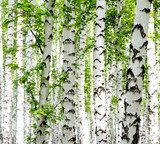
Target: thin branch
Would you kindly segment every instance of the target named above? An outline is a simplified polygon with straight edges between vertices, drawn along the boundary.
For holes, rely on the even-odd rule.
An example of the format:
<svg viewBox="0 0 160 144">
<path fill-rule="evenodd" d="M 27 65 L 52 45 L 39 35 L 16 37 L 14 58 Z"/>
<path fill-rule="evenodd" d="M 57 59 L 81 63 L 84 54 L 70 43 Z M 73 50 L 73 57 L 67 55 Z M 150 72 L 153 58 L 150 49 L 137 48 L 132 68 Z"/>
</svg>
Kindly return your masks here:
<svg viewBox="0 0 160 144">
<path fill-rule="evenodd" d="M 41 52 L 42 55 L 43 53 L 43 51 L 40 44 L 37 39 L 37 37 L 34 33 L 33 30 L 30 30 L 35 38 L 39 48 Z"/>
</svg>

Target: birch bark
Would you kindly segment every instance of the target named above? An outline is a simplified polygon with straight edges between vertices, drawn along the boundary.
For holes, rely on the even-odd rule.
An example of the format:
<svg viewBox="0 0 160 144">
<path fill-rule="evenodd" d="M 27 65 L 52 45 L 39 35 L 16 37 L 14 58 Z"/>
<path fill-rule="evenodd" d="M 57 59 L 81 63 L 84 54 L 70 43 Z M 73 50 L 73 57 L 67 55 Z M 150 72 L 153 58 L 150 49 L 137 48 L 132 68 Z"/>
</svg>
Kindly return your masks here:
<svg viewBox="0 0 160 144">
<path fill-rule="evenodd" d="M 105 86 L 104 67 L 104 49 L 105 51 L 104 44 L 104 37 L 105 21 L 106 5 L 106 1 L 104 0 L 97 0 L 96 7 L 96 20 L 95 39 L 94 58 L 94 88 L 95 106 L 95 125 L 96 129 L 95 130 L 96 138 L 96 142 L 97 144 L 106 143 L 106 110 L 105 97 L 106 93 Z"/>
<path fill-rule="evenodd" d="M 124 115 L 123 128 L 122 139 L 121 143 L 124 144 L 137 144 L 139 141 L 140 133 L 139 135 L 140 125 L 140 120 L 141 122 L 140 115 L 141 103 L 142 99 L 143 87 L 143 79 L 145 71 L 145 67 L 144 65 L 146 53 L 146 50 L 148 43 L 146 36 L 148 31 L 148 25 L 149 21 L 150 11 L 152 0 L 137 0 L 136 2 L 136 6 L 135 19 L 133 28 L 132 32 L 132 40 L 130 46 L 130 60 L 126 76 L 126 91 L 124 95 L 124 111 L 125 109 Z"/>
<path fill-rule="evenodd" d="M 26 52 L 26 70 L 27 72 L 31 72 L 31 69 L 33 65 L 32 66 L 33 60 L 33 53 L 32 46 L 35 42 L 35 39 L 31 31 L 29 30 L 26 37 L 26 45 L 27 43 L 26 47 L 27 45 Z M 25 139 L 28 136 L 32 137 L 31 136 L 31 130 L 32 120 L 31 116 L 29 112 L 30 108 L 30 104 L 28 102 L 29 99 L 31 99 L 31 96 L 30 95 L 26 93 L 25 96 L 24 114 L 24 126 L 25 124 L 24 129 L 25 127 L 24 132 Z M 25 144 L 29 144 L 31 143 L 30 141 L 26 141 Z M 33 79 L 32 75 L 30 79 L 29 77 L 29 81 L 32 81 L 32 77 Z"/>
<path fill-rule="evenodd" d="M 115 74 L 116 70 L 116 62 L 114 57 L 113 60 L 109 67 L 108 66 L 107 77 L 106 92 L 106 119 L 107 129 L 106 133 L 107 139 L 107 143 L 110 144 L 112 143 L 113 136 L 112 134 L 113 130 L 112 127 L 113 129 L 112 121 L 113 115 L 111 110 L 111 106 L 112 96 L 116 95 L 115 94 L 115 92 L 116 88 L 115 90 L 116 74 L 115 76 L 116 72 Z"/>
<path fill-rule="evenodd" d="M 7 53 L 4 62 L 5 71 L 4 74 L 4 89 L 3 106 L 3 110 L 2 108 L 3 114 L 3 129 L 2 127 L 3 135 L 3 143 L 5 144 L 12 143 L 11 132 L 12 132 L 11 127 L 11 112 L 12 102 L 13 92 L 12 75 L 12 71 L 10 66 L 12 62 L 12 54 L 8 51 L 11 50 L 14 46 L 14 23 L 13 21 L 8 24 L 7 37 Z M 14 0 L 8 0 L 8 19 L 12 20 L 13 18 L 14 20 L 14 13 L 12 11 L 14 3 Z"/>
<path fill-rule="evenodd" d="M 16 118 L 17 123 L 16 132 L 16 143 L 19 144 L 24 143 L 24 87 L 18 80 L 17 95 L 17 114 L 16 116 L 17 120 Z M 22 69 L 24 65 L 23 60 L 23 36 L 22 25 L 23 21 L 22 23 L 22 18 L 20 17 L 18 18 L 17 27 L 17 47 L 16 60 L 19 68 L 17 70 L 17 77 L 18 79 L 23 76 L 23 74 Z"/>
<path fill-rule="evenodd" d="M 63 109 L 63 117 L 62 136 L 62 143 L 72 144 L 76 144 L 77 143 L 75 130 L 76 128 L 75 126 L 76 124 L 75 100 L 75 79 L 76 81 L 75 72 L 75 54 L 74 43 L 75 43 L 74 39 L 74 35 L 75 29 L 73 26 L 69 29 L 67 26 L 64 26 L 63 31 L 63 71 L 67 76 L 67 78 L 63 86 L 63 92 L 62 97 L 63 101 L 62 105 Z M 72 9 L 72 13 L 70 14 L 72 18 L 70 22 L 68 23 L 66 23 L 70 25 L 74 24 L 75 14 L 73 6 Z M 70 3 L 66 0 L 65 1 L 65 6 L 71 8 L 71 7 Z"/>
<path fill-rule="evenodd" d="M 79 53 L 77 57 L 78 57 L 78 61 L 77 78 L 78 76 L 77 81 L 78 84 L 77 89 L 78 105 L 78 119 L 79 135 L 79 139 L 81 144 L 85 144 L 90 143 L 89 140 L 89 129 L 88 125 L 87 116 L 85 110 L 85 95 L 84 91 L 85 79 L 85 59 L 83 54 L 86 44 L 86 29 L 85 26 L 81 33 L 80 42 L 80 48 L 78 53 Z"/>
<path fill-rule="evenodd" d="M 150 17 L 149 29 L 148 36 L 147 56 L 148 66 L 148 88 L 149 108 L 149 143 L 152 144 L 158 144 L 159 140 L 159 132 L 157 128 L 159 127 L 158 124 L 158 78 L 156 58 L 155 47 L 154 36 L 155 32 L 154 27 L 154 19 L 152 15 Z M 153 13 L 153 8 L 151 10 Z"/>
<path fill-rule="evenodd" d="M 44 32 L 45 36 L 44 45 L 43 56 L 43 60 L 44 68 L 43 66 L 41 81 L 40 88 L 39 105 L 42 110 L 44 108 L 46 103 L 47 103 L 49 92 L 49 88 L 50 70 L 51 56 L 52 40 L 53 34 L 52 36 L 53 23 L 52 25 L 53 8 L 55 1 L 56 0 L 48 0 L 50 1 L 46 1 L 46 8 L 49 12 L 49 16 L 46 16 L 45 21 L 45 28 Z M 43 115 L 41 115 L 38 117 L 37 124 L 37 133 L 36 144 L 47 144 L 48 142 L 47 133 L 46 135 L 47 127 L 47 117 Z"/>
</svg>

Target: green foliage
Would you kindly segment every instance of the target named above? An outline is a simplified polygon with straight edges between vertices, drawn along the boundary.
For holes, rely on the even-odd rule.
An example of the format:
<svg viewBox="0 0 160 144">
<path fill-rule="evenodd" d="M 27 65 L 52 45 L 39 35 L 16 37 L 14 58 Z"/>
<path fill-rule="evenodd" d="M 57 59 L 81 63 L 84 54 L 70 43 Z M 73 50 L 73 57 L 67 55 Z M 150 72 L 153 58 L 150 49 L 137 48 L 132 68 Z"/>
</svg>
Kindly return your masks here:
<svg viewBox="0 0 160 144">
<path fill-rule="evenodd" d="M 13 70 L 15 70 L 19 68 L 17 64 L 14 62 L 10 63 L 12 64 L 8 64 L 8 68 L 9 67 Z"/>
<path fill-rule="evenodd" d="M 49 121 L 53 123 L 53 124 L 57 124 L 57 121 L 62 119 L 61 118 L 60 116 L 56 114 L 56 110 L 54 106 L 49 102 L 47 102 L 47 103 L 40 107 L 36 109 L 31 108 L 30 111 L 31 114 L 36 118 L 40 116 L 44 116 L 48 122 Z M 36 125 L 33 127 L 36 128 Z"/>
<path fill-rule="evenodd" d="M 85 102 L 86 112 L 91 112 L 90 102 L 91 94 L 90 96 L 91 92 L 91 84 L 92 82 L 90 80 L 91 75 L 90 68 L 90 61 L 87 59 L 85 62 L 85 84 L 84 88 L 85 94 Z"/>
<path fill-rule="evenodd" d="M 118 13 L 117 8 L 117 1 L 113 0 L 109 1 L 107 1 L 108 9 L 106 14 L 105 33 L 105 40 L 107 51 L 107 64 L 111 63 L 113 58 L 115 57 L 117 61 L 122 60 L 122 61 L 127 59 L 127 58 L 125 54 L 126 48 L 126 43 L 129 43 L 131 35 L 131 33 L 134 17 L 134 0 L 125 0 L 124 4 L 122 5 L 122 9 L 120 13 Z M 118 27 L 117 22 L 119 22 L 120 20 L 120 27 Z"/>
</svg>

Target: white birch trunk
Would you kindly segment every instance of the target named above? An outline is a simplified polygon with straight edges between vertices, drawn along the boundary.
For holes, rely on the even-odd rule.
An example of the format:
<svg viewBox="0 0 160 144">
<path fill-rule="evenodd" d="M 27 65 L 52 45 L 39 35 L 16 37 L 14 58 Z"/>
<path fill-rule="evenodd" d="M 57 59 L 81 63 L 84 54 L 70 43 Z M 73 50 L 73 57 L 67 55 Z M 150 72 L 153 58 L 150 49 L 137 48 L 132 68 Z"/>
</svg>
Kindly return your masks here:
<svg viewBox="0 0 160 144">
<path fill-rule="evenodd" d="M 146 102 L 147 100 L 145 110 L 143 115 L 141 115 L 141 119 L 140 132 L 140 142 L 138 143 L 143 144 L 149 144 L 148 137 L 149 132 L 149 128 L 148 113 L 148 96 L 146 99 Z"/>
<path fill-rule="evenodd" d="M 140 115 L 141 105 L 143 90 L 143 81 L 145 70 L 144 61 L 145 63 L 146 50 L 148 42 L 146 36 L 148 31 L 148 27 L 150 12 L 151 4 L 151 0 L 137 0 L 136 3 L 136 8 L 134 26 L 132 32 L 133 32 L 132 36 L 132 40 L 130 46 L 130 60 L 126 76 L 126 91 L 124 95 L 124 107 L 125 113 L 124 111 L 123 131 L 121 144 L 135 144 L 139 143 L 140 133 L 139 134 L 140 128 L 140 120 L 141 122 Z"/>
<path fill-rule="evenodd" d="M 106 1 L 104 0 L 97 0 L 96 7 L 96 20 L 95 39 L 94 58 L 94 88 L 95 106 L 95 122 L 96 130 L 95 128 L 96 139 L 96 143 L 99 144 L 103 144 L 107 142 L 106 139 L 106 109 L 105 104 L 106 106 L 105 99 L 106 92 L 105 87 L 104 66 L 104 61 L 105 63 L 104 56 L 104 49 L 105 51 L 104 44 L 104 37 L 105 21 L 106 5 Z"/>
<path fill-rule="evenodd" d="M 27 45 L 26 54 L 26 71 L 30 72 L 33 65 L 32 66 L 33 60 L 32 60 L 33 58 L 33 53 L 32 46 L 35 42 L 35 39 L 31 31 L 28 31 L 26 38 L 26 47 Z M 26 93 L 25 96 L 24 114 L 24 126 L 25 124 L 24 128 L 25 127 L 24 135 L 25 139 L 28 135 L 29 136 L 31 137 L 31 130 L 32 120 L 31 116 L 29 112 L 30 108 L 30 104 L 28 102 L 29 99 L 31 99 L 31 95 L 30 95 Z M 26 142 L 28 141 L 25 141 L 25 144 L 29 144 L 31 143 L 30 141 Z M 30 77 L 29 81 L 32 81 L 32 77 L 33 79 L 32 75 L 31 78 Z"/>
<path fill-rule="evenodd" d="M 75 55 L 74 42 L 75 44 L 74 38 L 74 34 L 75 30 L 73 26 L 69 29 L 65 26 L 64 25 L 63 34 L 63 72 L 67 75 L 67 79 L 65 82 L 63 86 L 63 92 L 62 97 L 63 101 L 62 105 L 63 109 L 63 117 L 62 136 L 62 143 L 65 144 L 76 144 L 76 135 L 75 131 L 76 127 L 75 128 L 76 123 L 76 119 L 75 104 L 75 79 L 76 81 L 75 72 Z M 72 16 L 72 20 L 69 23 L 70 25 L 74 23 L 74 19 L 75 15 L 74 11 L 72 11 L 71 16 Z M 67 0 L 65 0 L 65 6 L 70 6 Z"/>
<path fill-rule="evenodd" d="M 117 63 L 117 68 L 116 72 L 117 72 L 116 80 L 117 78 L 116 83 L 117 81 L 116 90 L 116 95 L 118 98 L 118 105 L 117 122 L 117 130 L 116 135 L 117 133 L 116 138 L 116 144 L 121 144 L 122 128 L 122 123 L 124 115 L 124 101 L 122 96 L 123 86 L 122 79 L 123 81 L 122 66 L 122 61 L 120 57 L 121 52 L 120 48 L 121 47 L 117 46 L 118 51 L 120 51 L 118 54 L 118 58 L 119 56 Z M 123 6 L 123 2 L 125 1 L 122 0 L 118 0 L 117 3 L 117 18 L 115 30 L 115 32 L 117 35 L 119 31 L 120 33 L 121 25 L 122 25 L 121 20 L 122 16 L 119 17 L 120 13 L 121 14 Z"/>
<path fill-rule="evenodd" d="M 117 115 L 118 119 L 117 124 L 118 122 L 118 127 L 116 141 L 117 139 L 117 144 L 121 144 L 122 128 L 122 123 L 124 115 L 124 101 L 122 95 L 123 88 L 122 81 L 122 63 L 123 62 L 119 61 L 117 63 L 117 89 L 118 105 L 118 113 Z"/>
<path fill-rule="evenodd" d="M 16 143 L 19 144 L 24 143 L 24 87 L 22 83 L 21 85 L 19 81 L 18 80 L 17 95 L 17 114 L 16 116 L 17 120 L 16 118 L 17 123 L 16 132 Z M 17 70 L 17 75 L 18 79 L 23 76 L 23 73 L 21 69 L 22 69 L 24 63 L 23 60 L 23 36 L 22 25 L 23 21 L 22 23 L 22 18 L 18 18 L 17 27 L 17 49 L 16 58 L 17 64 L 19 68 Z"/>
<path fill-rule="evenodd" d="M 52 25 L 53 8 L 55 1 L 49 0 L 50 1 L 46 1 L 46 8 L 47 8 L 49 12 L 49 16 L 46 16 L 45 21 L 45 29 L 44 33 L 45 35 L 44 46 L 43 57 L 43 61 L 44 67 L 43 67 L 41 80 L 40 89 L 39 103 L 40 107 L 38 108 L 44 108 L 46 103 L 47 103 L 49 92 L 49 88 L 50 70 L 51 56 L 52 40 L 53 34 L 52 36 L 53 23 Z M 45 116 L 44 115 L 40 115 L 38 118 L 37 123 L 37 133 L 36 144 L 48 144 L 49 139 L 48 138 L 48 134 L 46 134 L 47 128 L 47 120 Z"/>
<path fill-rule="evenodd" d="M 93 84 L 94 86 L 93 81 L 94 81 L 93 70 L 94 72 L 93 67 L 93 50 L 91 49 L 89 54 L 87 58 L 86 56 L 87 61 L 89 61 L 90 73 L 90 104 L 91 110 L 90 114 L 91 112 L 90 117 L 90 143 L 92 144 L 96 144 L 96 140 L 95 129 L 95 117 L 94 108 L 95 104 L 94 93 L 94 88 Z M 89 22 L 89 36 L 92 38 L 94 38 L 94 24 L 91 20 L 91 22 Z"/>
<path fill-rule="evenodd" d="M 148 69 L 148 89 L 149 107 L 149 142 L 151 144 L 158 144 L 159 142 L 159 138 L 158 121 L 158 79 L 157 75 L 158 75 L 156 59 L 155 47 L 155 43 L 153 39 L 154 37 L 154 31 L 155 33 L 154 26 L 154 20 L 153 16 L 150 16 L 149 31 L 148 38 L 149 36 L 148 41 L 147 53 Z M 152 7 L 152 11 L 153 13 L 153 9 Z"/>
<path fill-rule="evenodd" d="M 12 132 L 11 125 L 11 112 L 12 102 L 13 92 L 12 75 L 12 71 L 10 65 L 12 62 L 12 54 L 8 52 L 9 50 L 13 48 L 14 44 L 14 23 L 13 21 L 8 24 L 7 39 L 7 52 L 4 63 L 5 70 L 4 77 L 4 89 L 3 106 L 2 112 L 3 114 L 3 125 L 2 129 L 3 133 L 3 144 L 10 144 L 12 143 L 11 132 Z M 12 9 L 14 4 L 14 0 L 9 0 L 8 3 L 8 17 L 9 19 L 13 19 L 14 15 L 14 12 L 13 14 Z"/>
<path fill-rule="evenodd" d="M 116 87 L 115 88 L 116 80 L 116 62 L 114 57 L 111 65 L 110 63 L 110 65 L 107 72 L 107 77 L 106 92 L 106 118 L 107 129 L 106 133 L 107 139 L 107 143 L 110 144 L 112 143 L 113 136 L 112 133 L 113 132 L 112 127 L 113 129 L 112 120 L 112 115 L 113 117 L 111 110 L 111 104 L 112 96 L 115 95 L 115 91 Z"/>
<path fill-rule="evenodd" d="M 93 78 L 94 80 L 93 73 L 93 51 L 91 51 L 90 54 L 89 59 L 90 57 L 90 84 L 91 82 L 90 87 L 90 98 L 91 112 L 91 116 L 90 120 L 91 118 L 90 123 L 90 140 L 91 144 L 96 144 L 96 140 L 95 129 L 95 120 L 94 109 L 95 103 L 93 88 L 94 90 L 93 85 Z"/>
<path fill-rule="evenodd" d="M 86 44 L 86 28 L 84 28 L 81 33 L 80 42 L 80 48 L 78 52 L 78 61 L 77 78 L 77 85 L 78 83 L 77 90 L 77 94 L 78 114 L 78 124 L 79 132 L 78 130 L 79 139 L 81 144 L 89 144 L 89 128 L 87 119 L 87 115 L 85 111 L 85 95 L 84 91 L 85 79 L 85 59 L 83 54 Z"/>
</svg>

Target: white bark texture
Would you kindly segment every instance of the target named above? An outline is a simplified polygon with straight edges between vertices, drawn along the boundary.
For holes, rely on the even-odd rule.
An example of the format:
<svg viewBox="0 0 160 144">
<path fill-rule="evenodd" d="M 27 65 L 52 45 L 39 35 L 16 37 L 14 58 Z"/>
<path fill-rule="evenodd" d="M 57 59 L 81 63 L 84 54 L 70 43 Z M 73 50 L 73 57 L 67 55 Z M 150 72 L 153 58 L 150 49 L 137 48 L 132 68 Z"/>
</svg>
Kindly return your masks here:
<svg viewBox="0 0 160 144">
<path fill-rule="evenodd" d="M 149 118 L 148 113 L 148 97 L 146 98 L 147 100 L 145 110 L 143 115 L 141 115 L 140 131 L 140 139 L 139 143 L 142 144 L 149 144 L 148 141 L 149 143 L 148 139 L 149 131 L 149 120 L 148 116 Z"/>
<path fill-rule="evenodd" d="M 146 36 L 148 31 L 148 28 L 150 13 L 151 4 L 152 0 L 137 0 L 136 3 L 136 8 L 134 24 L 132 32 L 132 40 L 130 46 L 130 60 L 126 75 L 126 91 L 124 95 L 124 110 L 125 110 L 124 114 L 123 131 L 121 144 L 136 144 L 139 142 L 140 132 L 139 134 L 140 128 L 140 120 L 141 122 L 140 115 L 141 103 L 142 99 L 143 89 L 143 81 L 145 70 L 144 61 L 145 63 L 146 50 L 148 43 Z"/>
<path fill-rule="evenodd" d="M 22 83 L 21 85 L 19 81 L 18 80 L 17 95 L 17 112 L 16 119 L 17 123 L 16 132 L 16 143 L 19 144 L 24 143 L 24 87 Z M 21 69 L 22 69 L 24 63 L 23 60 L 23 36 L 22 25 L 23 21 L 22 23 L 22 18 L 19 17 L 18 19 L 17 26 L 17 46 L 16 61 L 19 68 L 17 70 L 17 77 L 18 79 L 23 76 L 23 73 Z"/>
<path fill-rule="evenodd" d="M 2 129 L 3 133 L 3 144 L 10 144 L 12 143 L 11 132 L 12 132 L 11 125 L 11 112 L 12 102 L 13 92 L 12 75 L 12 71 L 10 65 L 12 62 L 12 54 L 9 52 L 8 51 L 13 48 L 14 44 L 14 23 L 13 21 L 8 24 L 7 37 L 7 52 L 6 57 L 4 63 L 5 70 L 4 75 L 4 89 L 3 106 L 2 112 L 3 114 L 3 125 L 2 123 L 3 127 Z M 9 19 L 13 19 L 14 15 L 14 12 L 13 14 L 12 9 L 14 4 L 14 0 L 9 0 L 8 3 L 8 17 Z"/>
<path fill-rule="evenodd" d="M 156 61 L 155 44 L 154 39 L 153 41 L 154 35 L 154 31 L 155 33 L 154 26 L 154 20 L 153 16 L 150 16 L 149 30 L 148 35 L 148 40 L 147 53 L 148 71 L 148 94 L 149 102 L 148 106 L 149 116 L 149 143 L 152 144 L 158 144 L 159 140 L 158 141 L 159 137 L 158 122 L 158 73 L 158 69 Z M 153 9 L 152 7 L 152 11 L 153 13 Z"/>
<path fill-rule="evenodd" d="M 93 67 L 93 50 L 91 49 L 89 54 L 87 58 L 86 56 L 87 61 L 89 61 L 90 77 L 90 105 L 91 109 L 90 120 L 90 140 L 91 144 L 96 144 L 96 140 L 95 129 L 95 117 L 94 108 L 95 104 L 94 97 L 94 91 L 93 84 L 94 86 L 93 81 L 94 81 L 93 70 L 94 72 Z M 89 36 L 93 38 L 94 38 L 94 24 L 95 23 L 91 22 L 89 24 Z"/>
<path fill-rule="evenodd" d="M 96 140 L 95 129 L 95 122 L 94 107 L 95 103 L 94 99 L 93 84 L 94 77 L 93 76 L 93 51 L 91 51 L 90 54 L 89 58 L 90 60 L 89 59 L 90 63 L 90 84 L 91 82 L 90 89 L 90 100 L 91 110 L 91 114 L 90 118 L 91 116 L 90 121 L 90 140 L 91 144 L 96 144 Z"/>
<path fill-rule="evenodd" d="M 76 81 L 75 72 L 75 55 L 74 42 L 75 44 L 74 38 L 74 34 L 75 30 L 73 26 L 69 29 L 65 26 L 64 25 L 63 34 L 63 71 L 66 75 L 67 73 L 67 79 L 63 86 L 63 92 L 62 97 L 63 101 L 62 105 L 63 109 L 63 117 L 62 136 L 62 143 L 65 144 L 65 143 L 70 144 L 76 144 L 76 136 L 75 132 L 76 126 L 75 128 L 76 123 L 75 120 L 76 116 L 75 109 L 75 92 L 76 94 L 75 87 L 75 79 Z M 71 17 L 72 15 L 72 19 L 69 23 L 69 24 L 73 24 L 75 15 L 74 10 L 72 10 Z M 70 6 L 67 0 L 65 0 L 65 6 Z"/>
<path fill-rule="evenodd" d="M 116 138 L 116 142 L 117 144 L 121 144 L 122 128 L 122 123 L 124 115 L 124 102 L 122 93 L 123 89 L 123 85 L 122 80 L 123 80 L 122 67 L 122 62 L 121 58 L 118 58 L 117 65 L 117 71 L 116 69 L 117 74 L 116 79 L 117 77 L 116 83 L 117 81 L 116 87 L 117 85 L 116 90 L 116 95 L 118 98 L 118 105 L 117 122 L 117 130 L 116 134 L 117 134 Z M 123 6 L 123 2 L 125 1 L 121 0 L 118 0 L 117 3 L 117 18 L 115 31 L 117 35 L 118 32 L 120 32 L 121 24 L 122 26 L 121 20 L 122 16 L 118 16 L 122 13 Z M 117 49 L 121 52 L 119 45 Z M 120 52 L 118 56 L 121 54 Z"/>
<path fill-rule="evenodd" d="M 104 0 L 97 0 L 96 7 L 96 20 L 95 39 L 94 58 L 94 88 L 95 106 L 95 122 L 96 130 L 95 128 L 96 139 L 96 143 L 99 144 L 103 144 L 107 142 L 106 139 L 106 109 L 105 104 L 106 106 L 105 99 L 106 92 L 105 88 L 105 84 L 104 67 L 104 61 L 105 63 L 104 56 L 104 49 L 105 51 L 104 44 L 105 46 L 104 41 L 105 41 L 104 37 L 105 21 L 106 5 L 106 1 Z"/>
<path fill-rule="evenodd" d="M 30 72 L 33 65 L 32 66 L 33 60 L 32 61 L 33 57 L 33 53 L 32 46 L 35 42 L 35 38 L 31 31 L 28 31 L 26 38 L 26 45 L 27 43 L 26 47 L 27 45 L 26 52 L 26 71 Z M 25 133 L 24 131 L 25 139 L 27 136 L 31 136 L 31 128 L 32 122 L 31 124 L 32 119 L 30 114 L 29 112 L 30 108 L 30 104 L 28 102 L 29 99 L 31 99 L 31 95 L 30 95 L 26 93 L 25 96 L 24 114 L 24 121 L 25 127 L 24 125 L 25 129 Z M 30 144 L 30 141 L 26 142 L 25 140 L 25 144 Z M 33 79 L 32 75 L 31 78 L 30 77 L 29 81 L 32 81 L 32 77 Z"/>
<path fill-rule="evenodd" d="M 107 129 L 106 133 L 107 139 L 107 143 L 110 144 L 112 143 L 113 135 L 112 136 L 113 128 L 112 121 L 113 115 L 111 110 L 111 106 L 112 96 L 116 95 L 115 94 L 116 88 L 115 86 L 116 82 L 116 62 L 114 57 L 112 63 L 108 66 L 107 77 L 106 92 L 106 118 Z"/>
<path fill-rule="evenodd" d="M 79 140 L 80 140 L 79 143 L 84 144 L 90 143 L 89 140 L 89 128 L 87 119 L 87 115 L 85 111 L 85 95 L 84 91 L 85 79 L 85 59 L 83 54 L 86 44 L 86 29 L 85 26 L 81 33 L 80 42 L 80 48 L 77 55 L 78 55 L 78 61 L 77 78 L 77 85 L 78 83 L 77 90 L 77 95 L 78 101 L 77 99 L 78 109 L 78 124 L 79 132 L 78 130 Z"/>
<path fill-rule="evenodd" d="M 118 112 L 117 116 L 118 122 L 117 120 L 118 126 L 117 135 L 116 140 L 117 138 L 117 144 L 121 144 L 122 128 L 122 123 L 124 115 L 124 101 L 122 95 L 123 88 L 122 81 L 122 63 L 123 62 L 119 61 L 117 63 L 117 89 L 118 105 Z"/>
<path fill-rule="evenodd" d="M 47 103 L 49 92 L 49 82 L 50 70 L 51 56 L 52 40 L 53 34 L 52 36 L 53 23 L 52 25 L 53 8 L 55 1 L 56 0 L 49 0 L 47 1 L 46 2 L 46 8 L 49 12 L 49 16 L 46 16 L 45 21 L 45 28 L 44 32 L 45 36 L 44 44 L 43 57 L 43 62 L 44 66 L 42 72 L 41 82 L 40 87 L 40 93 L 39 102 L 40 108 L 44 108 L 46 103 Z M 37 123 L 37 133 L 36 144 L 47 144 L 49 139 L 48 138 L 46 133 L 47 127 L 47 121 L 46 116 L 42 115 L 41 114 L 38 118 Z"/>
</svg>

